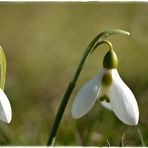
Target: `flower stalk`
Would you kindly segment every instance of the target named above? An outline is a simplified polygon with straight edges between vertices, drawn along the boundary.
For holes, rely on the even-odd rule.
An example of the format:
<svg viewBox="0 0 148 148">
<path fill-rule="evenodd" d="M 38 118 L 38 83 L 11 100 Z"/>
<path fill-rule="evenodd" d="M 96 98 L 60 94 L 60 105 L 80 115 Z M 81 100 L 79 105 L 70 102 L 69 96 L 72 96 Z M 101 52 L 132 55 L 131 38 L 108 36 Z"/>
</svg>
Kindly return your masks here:
<svg viewBox="0 0 148 148">
<path fill-rule="evenodd" d="M 103 43 L 103 42 L 107 43 L 103 40 L 106 38 L 110 36 L 111 35 L 119 34 L 130 35 L 129 32 L 124 31 L 122 30 L 115 29 L 111 30 L 105 31 L 96 36 L 90 43 L 85 50 L 83 55 L 77 68 L 74 76 L 72 80 L 69 84 L 67 89 L 63 97 L 62 101 L 60 105 L 54 122 L 51 131 L 48 141 L 47 145 L 50 145 L 48 146 L 54 145 L 54 144 L 56 137 L 57 131 L 59 127 L 60 123 L 61 120 L 67 104 L 70 97 L 73 91 L 80 74 L 86 60 L 89 54 L 93 52 L 96 48 L 97 47 Z"/>
</svg>

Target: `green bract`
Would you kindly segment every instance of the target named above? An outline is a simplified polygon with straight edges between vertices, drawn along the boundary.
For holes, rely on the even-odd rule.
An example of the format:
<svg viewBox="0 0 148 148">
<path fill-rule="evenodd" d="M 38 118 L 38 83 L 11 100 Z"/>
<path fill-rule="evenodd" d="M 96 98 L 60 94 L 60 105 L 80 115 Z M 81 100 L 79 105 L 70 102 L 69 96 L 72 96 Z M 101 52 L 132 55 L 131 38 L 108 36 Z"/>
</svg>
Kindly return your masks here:
<svg viewBox="0 0 148 148">
<path fill-rule="evenodd" d="M 104 57 L 103 62 L 103 67 L 107 69 L 113 69 L 117 68 L 118 64 L 118 60 L 116 54 L 113 49 L 112 49 L 108 51 Z"/>
</svg>

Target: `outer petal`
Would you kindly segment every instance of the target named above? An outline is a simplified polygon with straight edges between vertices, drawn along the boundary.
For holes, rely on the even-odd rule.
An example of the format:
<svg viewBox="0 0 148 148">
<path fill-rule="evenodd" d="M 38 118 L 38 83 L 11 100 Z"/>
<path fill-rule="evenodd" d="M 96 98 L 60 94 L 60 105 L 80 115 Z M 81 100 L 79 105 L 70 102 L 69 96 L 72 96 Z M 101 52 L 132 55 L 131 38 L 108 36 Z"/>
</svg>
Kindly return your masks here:
<svg viewBox="0 0 148 148">
<path fill-rule="evenodd" d="M 77 95 L 73 103 L 72 108 L 72 117 L 75 118 L 79 118 L 83 116 L 87 113 L 88 113 L 91 108 L 92 108 L 96 101 L 98 92 L 99 92 L 100 88 L 100 83 L 102 76 L 102 71 L 101 73 L 91 80 L 86 83 L 80 90 Z"/>
<path fill-rule="evenodd" d="M 3 91 L 4 90 L 0 89 L 0 119 L 5 122 L 8 123 L 10 123 L 12 117 L 12 113 L 11 108 L 9 101 L 7 97 Z"/>
<path fill-rule="evenodd" d="M 116 69 L 113 69 L 112 72 L 112 84 L 109 93 L 110 101 L 114 112 L 119 119 L 123 122 L 129 125 L 137 125 L 139 118 L 139 112 L 137 103 L 135 98 L 133 94 L 129 88 L 127 86 L 122 80 L 119 75 Z"/>
</svg>

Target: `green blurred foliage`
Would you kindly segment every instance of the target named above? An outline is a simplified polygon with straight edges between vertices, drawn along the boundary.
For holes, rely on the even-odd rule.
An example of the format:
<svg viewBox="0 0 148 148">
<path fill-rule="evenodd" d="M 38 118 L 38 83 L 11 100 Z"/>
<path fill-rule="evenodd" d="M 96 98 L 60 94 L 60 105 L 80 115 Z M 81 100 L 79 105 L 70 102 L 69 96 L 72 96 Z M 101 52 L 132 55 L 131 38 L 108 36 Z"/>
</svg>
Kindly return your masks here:
<svg viewBox="0 0 148 148">
<path fill-rule="evenodd" d="M 84 50 L 90 41 L 99 33 L 108 29 L 122 29 L 131 32 L 130 37 L 120 35 L 109 37 L 109 39 L 113 44 L 119 60 L 119 72 L 122 78 L 132 90 L 136 96 L 140 111 L 140 119 L 138 127 L 140 128 L 146 145 L 148 145 L 148 112 L 147 108 L 148 100 L 148 65 L 147 61 L 148 53 L 147 47 L 148 47 L 148 3 L 101 3 L 96 3 L 0 3 L 0 44 L 3 48 L 7 57 L 7 75 L 5 91 L 10 100 L 13 111 L 13 118 L 11 124 L 7 125 L 1 122 L 0 125 L 0 145 L 46 145 L 53 122 L 62 97 L 67 87 L 68 83 L 72 78 Z M 97 74 L 102 66 L 102 59 L 107 50 L 107 45 L 101 45 L 88 59 L 82 72 L 74 92 L 71 97 L 67 107 L 58 132 L 55 145 L 77 145 L 108 146 L 107 139 L 111 146 L 118 146 L 124 132 L 125 132 L 124 142 L 129 146 L 141 146 L 141 142 L 136 127 L 125 125 L 118 120 L 114 113 L 105 109 L 97 102 L 92 110 L 85 116 L 77 121 L 71 118 L 71 105 L 75 95 L 83 84 Z"/>
</svg>

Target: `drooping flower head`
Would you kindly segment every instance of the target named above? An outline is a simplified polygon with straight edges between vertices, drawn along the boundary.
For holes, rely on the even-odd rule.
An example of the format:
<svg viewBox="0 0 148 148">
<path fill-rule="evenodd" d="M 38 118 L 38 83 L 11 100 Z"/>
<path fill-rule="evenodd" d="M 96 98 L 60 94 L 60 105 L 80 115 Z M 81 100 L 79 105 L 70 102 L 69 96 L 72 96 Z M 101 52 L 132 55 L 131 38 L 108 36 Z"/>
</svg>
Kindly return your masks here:
<svg viewBox="0 0 148 148">
<path fill-rule="evenodd" d="M 0 46 L 0 56 L 1 72 L 0 87 L 0 120 L 1 120 L 6 123 L 10 123 L 12 118 L 12 112 L 10 103 L 7 97 L 4 92 L 5 81 L 6 73 L 6 58 L 3 50 Z"/>
<path fill-rule="evenodd" d="M 86 83 L 80 90 L 76 96 L 72 106 L 72 114 L 73 118 L 79 118 L 85 115 L 94 105 L 97 100 L 106 108 L 113 111 L 118 118 L 123 122 L 126 124 L 131 125 L 136 125 L 138 124 L 139 116 L 139 111 L 137 103 L 135 97 L 132 92 L 128 87 L 122 80 L 119 75 L 117 69 L 118 64 L 118 60 L 116 54 L 113 49 L 110 49 L 105 56 L 103 62 L 103 68 L 97 76 L 96 76 L 91 80 Z"/>
</svg>

